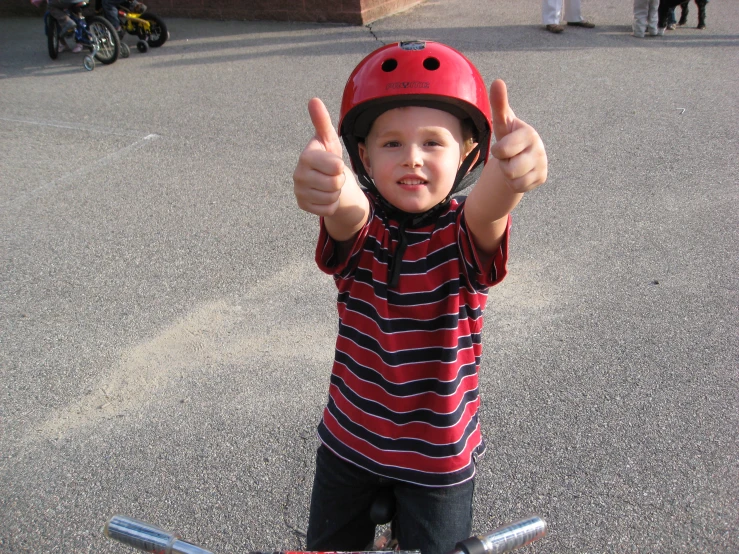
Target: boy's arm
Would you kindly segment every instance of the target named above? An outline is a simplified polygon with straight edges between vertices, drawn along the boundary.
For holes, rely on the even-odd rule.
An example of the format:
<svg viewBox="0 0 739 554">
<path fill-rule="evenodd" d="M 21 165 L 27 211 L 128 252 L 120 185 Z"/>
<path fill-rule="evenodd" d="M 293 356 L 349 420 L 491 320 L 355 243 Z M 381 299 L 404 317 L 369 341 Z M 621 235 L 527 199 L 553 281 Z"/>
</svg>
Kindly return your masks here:
<svg viewBox="0 0 739 554">
<path fill-rule="evenodd" d="M 484 168 L 479 180 L 465 202 L 464 211 L 466 221 L 477 248 L 484 254 L 492 255 L 499 249 L 507 224 L 508 216 L 525 193 L 546 182 L 548 162 L 544 146 L 537 132 L 529 125 L 517 118 L 509 105 L 505 83 L 500 79 L 491 84 L 490 92 L 493 126 L 496 143 L 491 149 L 491 158 Z"/>
<path fill-rule="evenodd" d="M 303 210 L 323 217 L 327 232 L 336 241 L 340 243 L 353 239 L 366 222 L 369 214 L 369 203 L 350 169 L 343 163 L 343 149 L 336 130 L 332 126 L 329 113 L 321 100 L 314 97 L 308 104 L 309 113 L 315 129 L 315 134 L 301 154 L 293 176 L 294 184 L 294 191 L 298 205 Z"/>
</svg>

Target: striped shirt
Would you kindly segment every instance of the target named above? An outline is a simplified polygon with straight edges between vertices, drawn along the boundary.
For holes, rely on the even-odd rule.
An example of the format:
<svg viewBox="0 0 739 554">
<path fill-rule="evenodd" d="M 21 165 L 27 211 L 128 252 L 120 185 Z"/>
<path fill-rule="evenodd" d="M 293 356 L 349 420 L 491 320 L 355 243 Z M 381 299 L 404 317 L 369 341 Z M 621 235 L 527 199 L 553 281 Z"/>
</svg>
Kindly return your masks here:
<svg viewBox="0 0 739 554">
<path fill-rule="evenodd" d="M 388 259 L 398 244 L 398 226 L 370 196 L 371 213 L 343 263 L 337 263 L 335 245 L 322 223 L 315 259 L 321 270 L 334 276 L 338 292 L 339 327 L 327 405 L 317 431 L 322 442 L 338 456 L 376 475 L 426 486 L 451 486 L 473 478 L 476 458 L 485 451 L 478 418 L 479 401 L 478 384 L 483 314 L 489 287 L 501 281 L 506 273 L 509 226 L 489 269 L 484 274 L 463 216 L 462 205 L 454 199 L 435 221 L 416 229 L 406 229 L 408 245 L 402 260 L 398 285 L 394 290 L 387 287 Z"/>
</svg>

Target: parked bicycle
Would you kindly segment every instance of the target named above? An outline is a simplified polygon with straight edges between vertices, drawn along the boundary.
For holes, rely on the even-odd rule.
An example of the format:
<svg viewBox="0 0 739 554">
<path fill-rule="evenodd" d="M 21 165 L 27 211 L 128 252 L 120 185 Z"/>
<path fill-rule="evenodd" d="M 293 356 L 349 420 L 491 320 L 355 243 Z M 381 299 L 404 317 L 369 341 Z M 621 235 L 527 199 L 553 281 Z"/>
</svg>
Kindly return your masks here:
<svg viewBox="0 0 739 554">
<path fill-rule="evenodd" d="M 120 40 L 113 26 L 104 18 L 97 16 L 86 18 L 81 14 L 81 9 L 87 4 L 87 0 L 81 0 L 65 10 L 75 25 L 68 38 L 90 51 L 83 59 L 83 65 L 86 70 L 91 71 L 95 68 L 95 59 L 104 64 L 111 64 L 118 59 L 120 51 Z M 48 10 L 44 16 L 44 23 L 47 40 L 48 52 L 51 59 L 57 59 L 60 52 L 60 43 L 63 47 L 67 37 L 62 36 L 60 25 Z"/>
<path fill-rule="evenodd" d="M 125 33 L 138 37 L 137 49 L 144 54 L 151 47 L 160 47 L 167 41 L 170 35 L 166 25 L 162 18 L 152 13 L 148 12 L 146 6 L 139 2 L 125 0 L 116 4 L 121 30 L 121 42 Z M 102 0 L 96 0 L 95 7 L 96 13 L 102 13 Z M 128 57 L 130 48 L 122 41 L 123 57 Z"/>
</svg>

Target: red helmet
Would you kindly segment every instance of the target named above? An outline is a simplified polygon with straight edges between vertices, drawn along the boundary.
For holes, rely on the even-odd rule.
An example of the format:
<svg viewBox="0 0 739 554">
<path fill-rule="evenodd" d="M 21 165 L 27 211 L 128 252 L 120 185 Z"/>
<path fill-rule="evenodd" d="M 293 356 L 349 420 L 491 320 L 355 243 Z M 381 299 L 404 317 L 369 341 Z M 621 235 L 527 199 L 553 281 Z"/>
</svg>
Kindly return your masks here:
<svg viewBox="0 0 739 554">
<path fill-rule="evenodd" d="M 441 43 L 427 41 L 408 41 L 383 46 L 365 57 L 353 71 L 344 89 L 339 124 L 339 132 L 345 144 L 353 167 L 363 185 L 375 191 L 374 184 L 366 173 L 360 158 L 357 145 L 365 139 L 374 120 L 385 111 L 404 106 L 423 106 L 447 111 L 462 120 L 470 119 L 476 132 L 475 141 L 479 144 L 461 166 L 450 195 L 471 184 L 471 179 L 462 180 L 471 170 L 485 163 L 489 156 L 492 124 L 488 92 L 484 80 L 474 65 L 461 53 Z"/>
</svg>

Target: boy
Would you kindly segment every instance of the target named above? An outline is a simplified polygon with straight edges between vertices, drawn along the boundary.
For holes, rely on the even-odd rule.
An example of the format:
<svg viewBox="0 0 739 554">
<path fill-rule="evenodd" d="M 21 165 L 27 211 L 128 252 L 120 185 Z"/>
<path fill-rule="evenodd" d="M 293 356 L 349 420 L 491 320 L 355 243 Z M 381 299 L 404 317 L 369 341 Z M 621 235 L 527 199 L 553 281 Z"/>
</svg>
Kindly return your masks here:
<svg viewBox="0 0 739 554">
<path fill-rule="evenodd" d="M 547 157 L 537 131 L 515 117 L 508 104 L 505 83 L 495 80 L 489 92 L 477 69 L 459 52 L 439 43 L 414 41 L 384 46 L 366 57 L 351 74 L 344 91 L 339 129 L 357 178 L 343 163 L 341 144 L 323 102 L 314 98 L 307 105 L 316 134 L 303 151 L 294 173 L 294 191 L 299 207 L 322 218 L 316 256 L 320 269 L 333 275 L 338 289 L 339 328 L 328 400 L 318 432 L 322 444 L 318 449 L 308 528 L 307 549 L 361 551 L 375 536 L 369 509 L 379 490 L 391 486 L 396 505 L 394 526 L 401 549 L 419 549 L 425 554 L 443 554 L 471 533 L 475 463 L 485 450 L 478 424 L 478 382 L 482 320 L 488 287 L 500 282 L 506 274 L 509 214 L 524 194 L 546 181 Z M 450 197 L 469 184 L 481 169 L 479 181 L 464 203 Z M 487 163 L 492 133 L 498 142 L 491 149 L 495 159 Z"/>
<path fill-rule="evenodd" d="M 96 13 L 102 13 L 107 20 L 112 24 L 120 38 L 123 38 L 123 30 L 121 26 L 118 11 L 118 6 L 132 13 L 141 14 L 145 12 L 147 8 L 146 5 L 136 0 L 96 0 L 95 7 Z"/>
<path fill-rule="evenodd" d="M 73 34 L 76 27 L 76 23 L 72 19 L 67 13 L 66 9 L 75 9 L 79 11 L 80 0 L 48 0 L 48 9 L 51 16 L 56 19 L 59 25 L 59 39 L 58 52 L 61 53 L 69 49 L 64 37 Z M 70 49 L 74 53 L 78 53 L 83 49 L 83 45 L 78 42 Z M 39 7 L 43 0 L 30 0 L 34 6 Z"/>
</svg>

